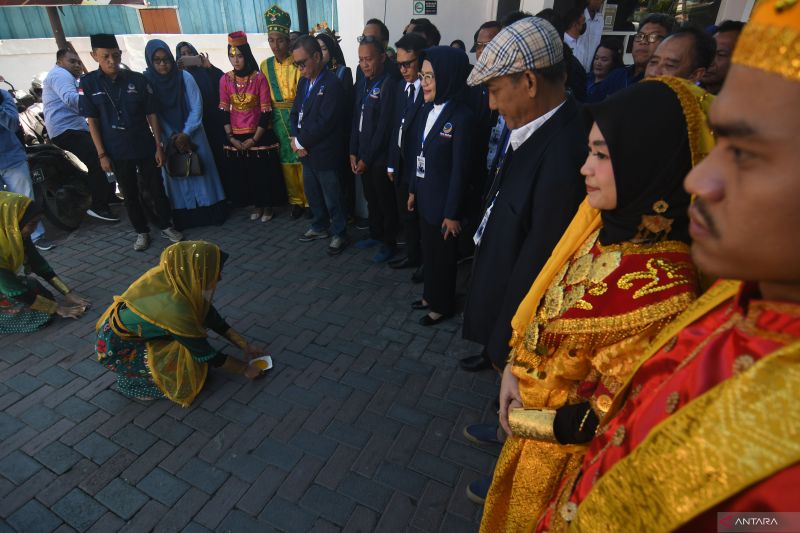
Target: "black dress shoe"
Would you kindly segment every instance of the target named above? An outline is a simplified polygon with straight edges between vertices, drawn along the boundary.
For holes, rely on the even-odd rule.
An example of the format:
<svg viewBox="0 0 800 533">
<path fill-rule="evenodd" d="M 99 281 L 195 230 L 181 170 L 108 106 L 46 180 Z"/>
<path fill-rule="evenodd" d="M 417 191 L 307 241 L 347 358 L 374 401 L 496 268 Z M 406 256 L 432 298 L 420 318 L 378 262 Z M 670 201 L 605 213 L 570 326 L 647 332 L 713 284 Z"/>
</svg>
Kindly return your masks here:
<svg viewBox="0 0 800 533">
<path fill-rule="evenodd" d="M 438 318 L 434 319 L 428 314 L 427 314 L 420 318 L 419 323 L 424 326 L 431 326 L 436 325 L 450 318 L 450 316 L 446 315 L 442 315 Z"/>
<path fill-rule="evenodd" d="M 423 270 L 423 266 L 419 266 L 412 275 L 410 280 L 414 283 L 422 283 L 424 280 Z"/>
<path fill-rule="evenodd" d="M 429 305 L 425 303 L 424 304 L 422 300 L 417 300 L 411 303 L 411 305 L 412 309 L 417 310 L 424 310 L 429 308 Z"/>
<path fill-rule="evenodd" d="M 475 372 L 487 369 L 492 368 L 491 363 L 485 359 L 482 355 L 475 355 L 462 358 L 459 362 L 459 366 L 464 370 L 470 372 Z"/>
<path fill-rule="evenodd" d="M 404 257 L 404 258 L 394 261 L 389 262 L 389 266 L 394 269 L 401 269 L 418 267 L 420 263 L 411 261 L 408 257 Z"/>
<path fill-rule="evenodd" d="M 297 204 L 293 204 L 291 208 L 291 212 L 290 215 L 292 219 L 299 219 L 303 214 L 304 208 L 301 206 Z"/>
</svg>

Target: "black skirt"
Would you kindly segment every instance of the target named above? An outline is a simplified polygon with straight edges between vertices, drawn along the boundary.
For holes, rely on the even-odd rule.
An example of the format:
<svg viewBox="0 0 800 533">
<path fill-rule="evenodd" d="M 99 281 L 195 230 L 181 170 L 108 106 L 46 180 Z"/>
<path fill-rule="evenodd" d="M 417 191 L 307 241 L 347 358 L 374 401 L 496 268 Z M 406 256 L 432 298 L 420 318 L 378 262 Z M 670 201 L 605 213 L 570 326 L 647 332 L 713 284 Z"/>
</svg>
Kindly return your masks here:
<svg viewBox="0 0 800 533">
<path fill-rule="evenodd" d="M 223 185 L 227 197 L 236 207 L 254 206 L 258 208 L 283 206 L 287 204 L 287 193 L 280 163 L 280 157 L 277 138 L 272 130 L 267 130 L 259 143 L 245 152 L 230 149 L 225 150 L 230 166 L 230 175 L 222 177 Z M 236 140 L 243 141 L 253 136 L 248 134 L 238 134 L 233 136 Z"/>
</svg>

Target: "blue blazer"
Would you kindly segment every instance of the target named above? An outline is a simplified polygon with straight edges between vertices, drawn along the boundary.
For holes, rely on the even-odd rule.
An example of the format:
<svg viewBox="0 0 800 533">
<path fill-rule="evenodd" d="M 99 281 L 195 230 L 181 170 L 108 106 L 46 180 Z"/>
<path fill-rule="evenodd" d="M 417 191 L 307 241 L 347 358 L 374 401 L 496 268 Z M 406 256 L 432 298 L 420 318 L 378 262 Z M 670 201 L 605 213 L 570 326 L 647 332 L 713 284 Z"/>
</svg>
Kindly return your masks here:
<svg viewBox="0 0 800 533">
<path fill-rule="evenodd" d="M 342 167 L 341 136 L 344 119 L 343 112 L 347 106 L 344 89 L 341 82 L 336 75 L 324 68 L 307 97 L 310 81 L 302 77 L 298 84 L 297 93 L 290 114 L 290 127 L 291 133 L 309 153 L 302 161 L 317 170 L 338 170 Z M 299 124 L 299 117 L 301 109 L 303 113 L 303 121 Z"/>
<path fill-rule="evenodd" d="M 423 114 L 421 111 L 424 104 L 424 98 L 421 87 L 415 94 L 415 100 L 406 113 L 406 101 L 407 97 L 405 91 L 406 84 L 405 80 L 400 80 L 396 85 L 395 101 L 391 133 L 389 141 L 388 161 L 387 166 L 394 169 L 396 178 L 399 182 L 409 183 L 415 172 L 415 158 L 417 154 L 413 153 L 414 147 L 414 136 L 419 117 Z M 401 127 L 403 131 L 402 140 L 402 146 L 397 145 Z"/>
<path fill-rule="evenodd" d="M 423 145 L 423 136 L 428 114 L 433 108 L 431 104 L 426 104 L 415 126 L 413 161 L 409 191 L 415 194 L 416 209 L 422 218 L 431 225 L 440 225 L 445 218 L 460 220 L 462 216 L 462 204 L 471 158 L 471 146 L 475 123 L 474 114 L 466 103 L 453 99 L 445 107 L 433 125 Z M 416 158 L 421 152 L 425 158 L 425 178 L 419 178 L 416 174 Z"/>
<path fill-rule="evenodd" d="M 376 164 L 385 164 L 388 158 L 389 139 L 394 106 L 395 89 L 394 80 L 385 72 L 375 80 L 368 80 L 362 77 L 355 88 L 352 128 L 350 143 L 350 154 L 365 162 L 368 168 Z"/>
</svg>

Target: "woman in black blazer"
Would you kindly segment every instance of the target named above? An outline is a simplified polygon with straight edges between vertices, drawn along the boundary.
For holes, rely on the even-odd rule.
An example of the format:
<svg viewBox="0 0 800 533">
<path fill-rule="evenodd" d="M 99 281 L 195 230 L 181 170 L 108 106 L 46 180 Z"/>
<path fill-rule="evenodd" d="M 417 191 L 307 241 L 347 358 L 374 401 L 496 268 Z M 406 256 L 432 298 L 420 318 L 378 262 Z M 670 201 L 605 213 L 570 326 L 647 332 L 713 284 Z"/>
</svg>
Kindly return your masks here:
<svg viewBox="0 0 800 533">
<path fill-rule="evenodd" d="M 452 316 L 455 310 L 455 297 L 457 254 L 457 237 L 461 230 L 462 200 L 470 158 L 470 141 L 474 127 L 474 116 L 466 101 L 466 79 L 470 62 L 463 51 L 445 46 L 437 46 L 426 50 L 420 75 L 425 102 L 415 139 L 416 173 L 409 186 L 408 210 L 417 210 L 420 220 L 424 269 L 424 285 L 423 298 L 412 303 L 412 308 L 429 310 L 418 322 L 427 326 L 436 324 Z"/>
</svg>

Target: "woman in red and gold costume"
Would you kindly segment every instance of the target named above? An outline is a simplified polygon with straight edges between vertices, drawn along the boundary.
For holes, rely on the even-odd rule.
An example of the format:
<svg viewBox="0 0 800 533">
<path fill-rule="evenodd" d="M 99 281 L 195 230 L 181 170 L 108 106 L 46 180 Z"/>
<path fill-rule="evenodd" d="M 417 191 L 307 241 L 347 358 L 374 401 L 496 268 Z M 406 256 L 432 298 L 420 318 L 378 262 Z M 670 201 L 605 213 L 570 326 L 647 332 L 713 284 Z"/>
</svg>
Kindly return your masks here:
<svg viewBox="0 0 800 533">
<path fill-rule="evenodd" d="M 587 197 L 512 319 L 511 357 L 504 371 L 500 397 L 500 422 L 509 434 L 498 461 L 486 502 L 480 531 L 531 531 L 561 480 L 579 467 L 587 442 L 649 343 L 667 323 L 694 301 L 698 293 L 698 274 L 690 258 L 687 210 L 691 199 L 682 186 L 683 177 L 709 150 L 714 141 L 706 127 L 704 109 L 713 97 L 681 79 L 660 78 L 643 82 L 587 109 L 589 155 L 581 171 L 586 176 Z"/>
<path fill-rule="evenodd" d="M 793 519 L 800 507 L 800 421 L 800 249 L 796 244 L 800 225 L 800 155 L 796 142 L 800 121 L 800 4 L 795 0 L 761 0 L 737 43 L 728 77 L 710 112 L 709 120 L 716 133 L 717 145 L 705 160 L 686 177 L 686 189 L 697 197 L 690 210 L 693 259 L 702 271 L 722 279 L 655 338 L 629 382 L 621 389 L 585 456 L 580 471 L 565 480 L 538 527 L 542 531 L 669 531 L 800 530 L 800 523 Z M 736 529 L 737 518 L 761 518 L 760 525 Z"/>
</svg>

